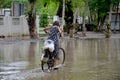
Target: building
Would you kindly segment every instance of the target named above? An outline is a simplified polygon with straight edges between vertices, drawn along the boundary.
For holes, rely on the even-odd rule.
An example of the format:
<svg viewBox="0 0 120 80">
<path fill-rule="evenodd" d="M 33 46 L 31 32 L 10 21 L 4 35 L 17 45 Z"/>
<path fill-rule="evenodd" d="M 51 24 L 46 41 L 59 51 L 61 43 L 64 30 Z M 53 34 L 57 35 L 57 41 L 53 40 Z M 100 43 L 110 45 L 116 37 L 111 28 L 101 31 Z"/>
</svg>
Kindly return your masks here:
<svg viewBox="0 0 120 80">
<path fill-rule="evenodd" d="M 11 9 L 7 8 L 3 9 L 1 9 L 0 12 L 0 16 L 11 16 Z"/>
<path fill-rule="evenodd" d="M 120 5 L 118 11 L 118 12 L 113 11 L 112 13 L 111 24 L 111 30 L 120 30 Z M 109 18 L 109 14 L 108 14 L 105 20 L 105 23 L 107 22 Z M 105 24 L 104 25 L 102 29 L 105 29 Z M 109 13 L 109 12 L 108 11 L 108 13 Z"/>
<path fill-rule="evenodd" d="M 25 7 L 23 3 L 15 2 L 13 2 L 12 5 L 12 10 L 11 15 L 14 16 L 19 16 L 24 15 L 25 9 Z"/>
</svg>

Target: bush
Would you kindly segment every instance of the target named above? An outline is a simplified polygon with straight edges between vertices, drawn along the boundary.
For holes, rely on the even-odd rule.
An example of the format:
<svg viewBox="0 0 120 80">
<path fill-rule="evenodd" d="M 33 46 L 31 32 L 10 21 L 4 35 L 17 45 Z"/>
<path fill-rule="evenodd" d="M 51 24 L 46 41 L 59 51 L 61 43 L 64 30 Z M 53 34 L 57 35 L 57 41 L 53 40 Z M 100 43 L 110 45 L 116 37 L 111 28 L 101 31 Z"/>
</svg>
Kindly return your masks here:
<svg viewBox="0 0 120 80">
<path fill-rule="evenodd" d="M 67 30 L 67 26 L 65 24 L 63 27 L 64 32 L 68 31 Z"/>
<path fill-rule="evenodd" d="M 42 13 L 40 17 L 40 27 L 41 27 L 45 28 L 48 24 L 48 14 L 46 13 Z"/>
</svg>

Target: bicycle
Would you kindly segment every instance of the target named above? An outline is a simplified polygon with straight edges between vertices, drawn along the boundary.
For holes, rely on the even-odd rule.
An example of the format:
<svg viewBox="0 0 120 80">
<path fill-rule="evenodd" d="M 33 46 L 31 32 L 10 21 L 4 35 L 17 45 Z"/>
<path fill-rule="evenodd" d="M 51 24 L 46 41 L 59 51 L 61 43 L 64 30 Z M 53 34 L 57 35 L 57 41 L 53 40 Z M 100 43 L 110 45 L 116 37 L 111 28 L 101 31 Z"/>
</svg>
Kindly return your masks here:
<svg viewBox="0 0 120 80">
<path fill-rule="evenodd" d="M 54 62 L 55 56 L 57 54 L 52 54 L 56 51 L 50 51 L 50 49 L 49 48 L 43 49 L 42 55 L 41 58 L 41 68 L 44 73 L 46 66 L 48 70 L 48 71 L 52 70 L 54 66 Z M 58 56 L 59 58 L 58 62 L 57 60 L 57 65 L 63 65 L 65 61 L 65 52 L 63 48 L 59 48 L 59 52 L 58 50 L 59 54 Z M 46 64 L 46 65 L 45 66 L 45 64 Z"/>
</svg>

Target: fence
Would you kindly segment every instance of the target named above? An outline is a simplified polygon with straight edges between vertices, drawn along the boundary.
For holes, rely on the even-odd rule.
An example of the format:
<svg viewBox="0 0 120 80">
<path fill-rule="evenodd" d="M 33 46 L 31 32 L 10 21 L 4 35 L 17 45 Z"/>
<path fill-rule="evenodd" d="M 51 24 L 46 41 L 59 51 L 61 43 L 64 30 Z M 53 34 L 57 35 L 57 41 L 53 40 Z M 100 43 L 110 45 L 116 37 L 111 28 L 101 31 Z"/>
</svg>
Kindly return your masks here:
<svg viewBox="0 0 120 80">
<path fill-rule="evenodd" d="M 29 31 L 27 21 L 25 17 L 25 16 L 16 17 L 8 16 L 0 16 L 0 36 L 18 36 L 29 35 Z"/>
</svg>

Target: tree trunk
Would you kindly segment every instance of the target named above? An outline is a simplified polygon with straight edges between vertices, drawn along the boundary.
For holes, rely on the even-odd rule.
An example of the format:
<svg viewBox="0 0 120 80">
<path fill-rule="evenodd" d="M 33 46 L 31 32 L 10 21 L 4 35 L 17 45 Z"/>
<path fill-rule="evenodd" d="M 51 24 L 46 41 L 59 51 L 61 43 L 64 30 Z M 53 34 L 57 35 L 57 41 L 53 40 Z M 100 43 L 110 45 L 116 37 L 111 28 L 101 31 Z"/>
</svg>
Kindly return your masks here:
<svg viewBox="0 0 120 80">
<path fill-rule="evenodd" d="M 110 6 L 109 18 L 109 21 L 111 25 L 112 12 L 113 4 L 114 3 L 111 3 Z"/>
<path fill-rule="evenodd" d="M 61 27 L 63 31 L 63 27 L 65 22 L 64 18 L 65 14 L 65 0 L 63 0 L 63 4 L 62 13 L 62 24 Z"/>
<path fill-rule="evenodd" d="M 70 28 L 70 37 L 74 37 L 75 30 L 76 24 L 77 15 L 78 11 L 78 7 L 77 7 L 74 12 L 73 17 L 73 26 L 74 27 Z"/>
<path fill-rule="evenodd" d="M 76 24 L 77 15 L 78 11 L 78 6 L 75 10 L 74 14 L 73 15 L 73 24 Z"/>
<path fill-rule="evenodd" d="M 30 38 L 35 38 L 33 39 L 37 38 L 37 36 L 36 23 L 35 24 L 36 19 L 35 8 L 35 3 L 31 3 L 33 4 L 31 5 L 30 10 L 28 14 L 28 20 L 27 18 L 29 28 Z"/>
<path fill-rule="evenodd" d="M 69 0 L 66 1 L 66 5 L 65 8 L 66 6 L 65 15 L 65 20 L 67 28 L 67 33 L 69 34 L 70 29 L 73 28 L 72 22 L 73 24 L 73 15 L 72 4 L 72 0 L 67 1 Z"/>
<path fill-rule="evenodd" d="M 85 5 L 84 11 L 83 14 L 83 27 L 82 25 L 83 29 L 82 32 L 82 36 L 86 37 L 84 36 L 86 36 L 86 32 L 85 19 L 86 13 L 88 4 L 88 0 L 86 0 Z"/>
</svg>

